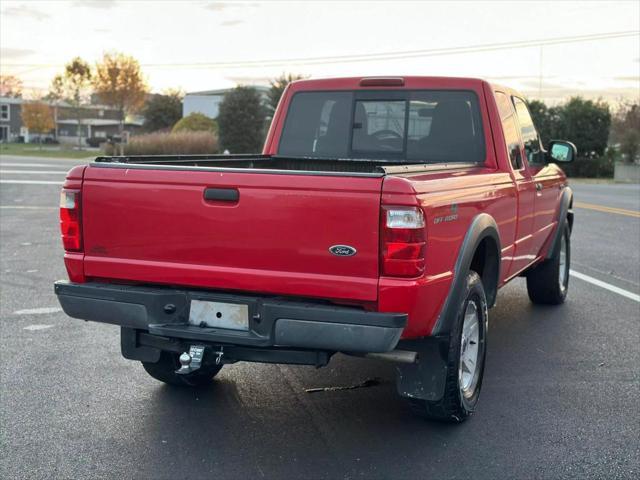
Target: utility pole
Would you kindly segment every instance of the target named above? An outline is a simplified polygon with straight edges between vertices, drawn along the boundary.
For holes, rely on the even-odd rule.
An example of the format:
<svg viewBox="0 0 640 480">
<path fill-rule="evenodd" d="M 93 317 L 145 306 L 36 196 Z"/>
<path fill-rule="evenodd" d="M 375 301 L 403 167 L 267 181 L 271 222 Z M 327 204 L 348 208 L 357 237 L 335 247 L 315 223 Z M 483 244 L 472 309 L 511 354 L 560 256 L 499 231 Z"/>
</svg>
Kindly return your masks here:
<svg viewBox="0 0 640 480">
<path fill-rule="evenodd" d="M 539 50 L 539 92 L 538 96 L 541 101 L 542 99 L 542 94 L 543 72 L 543 47 L 544 46 L 540 45 Z"/>
</svg>

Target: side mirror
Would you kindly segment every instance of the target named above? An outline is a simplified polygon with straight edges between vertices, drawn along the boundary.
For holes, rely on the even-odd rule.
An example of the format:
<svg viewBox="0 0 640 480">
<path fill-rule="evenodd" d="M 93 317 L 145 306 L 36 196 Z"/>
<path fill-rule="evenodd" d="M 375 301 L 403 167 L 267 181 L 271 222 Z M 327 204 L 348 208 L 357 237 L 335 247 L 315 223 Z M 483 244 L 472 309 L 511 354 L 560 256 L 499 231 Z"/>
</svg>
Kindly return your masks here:
<svg viewBox="0 0 640 480">
<path fill-rule="evenodd" d="M 573 143 L 566 141 L 556 140 L 552 140 L 549 145 L 548 152 L 548 160 L 552 162 L 564 163 L 568 163 L 574 161 L 577 156 L 577 151 L 576 147 Z"/>
</svg>

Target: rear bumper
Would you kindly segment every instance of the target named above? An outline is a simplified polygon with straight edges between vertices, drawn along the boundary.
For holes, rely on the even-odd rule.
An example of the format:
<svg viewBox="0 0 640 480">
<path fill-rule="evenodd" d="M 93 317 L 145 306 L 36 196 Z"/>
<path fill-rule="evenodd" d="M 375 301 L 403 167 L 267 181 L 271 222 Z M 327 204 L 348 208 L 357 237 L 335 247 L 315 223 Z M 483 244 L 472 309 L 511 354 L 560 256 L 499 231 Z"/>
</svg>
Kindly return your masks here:
<svg viewBox="0 0 640 480">
<path fill-rule="evenodd" d="M 76 284 L 64 281 L 55 282 L 55 292 L 65 313 L 73 318 L 117 325 L 128 328 L 147 331 L 152 335 L 201 342 L 216 345 L 236 345 L 252 347 L 287 347 L 301 349 L 349 352 L 386 352 L 394 349 L 407 322 L 407 314 L 369 312 L 355 308 L 334 306 L 317 303 L 292 301 L 288 299 L 157 287 L 128 286 L 94 283 Z M 190 303 L 192 299 L 248 305 L 249 331 L 240 331 L 188 325 Z"/>
</svg>

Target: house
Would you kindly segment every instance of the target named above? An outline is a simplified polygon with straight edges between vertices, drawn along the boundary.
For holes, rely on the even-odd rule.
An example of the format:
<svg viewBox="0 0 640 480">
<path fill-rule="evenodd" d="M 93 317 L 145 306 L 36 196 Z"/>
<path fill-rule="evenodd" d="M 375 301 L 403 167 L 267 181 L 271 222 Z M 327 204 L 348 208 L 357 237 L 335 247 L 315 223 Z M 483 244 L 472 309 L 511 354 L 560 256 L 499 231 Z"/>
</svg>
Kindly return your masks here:
<svg viewBox="0 0 640 480">
<path fill-rule="evenodd" d="M 186 93 L 183 102 L 183 117 L 193 113 L 201 113 L 210 118 L 214 119 L 218 116 L 220 103 L 222 102 L 224 95 L 233 89 L 221 89 L 215 90 Z M 250 87 L 255 88 L 261 95 L 266 102 L 269 87 L 251 85 Z"/>
<path fill-rule="evenodd" d="M 65 143 L 70 144 L 78 142 L 78 132 L 84 144 L 88 143 L 95 139 L 96 143 L 100 143 L 101 138 L 105 141 L 110 138 L 119 136 L 119 120 L 104 118 L 83 118 L 80 122 L 80 130 L 78 130 L 78 119 L 66 118 L 68 119 L 60 119 L 56 122 L 57 126 L 57 140 L 61 143 Z M 134 116 L 125 118 L 124 129 L 125 136 L 134 135 L 138 133 L 142 127 L 143 121 L 140 117 Z"/>
<path fill-rule="evenodd" d="M 21 107 L 23 100 L 19 98 L 0 97 L 0 142 L 7 142 L 21 135 L 22 122 L 21 115 Z"/>
<path fill-rule="evenodd" d="M 76 109 L 67 103 L 63 102 L 40 101 L 49 104 L 53 111 L 55 128 L 43 138 L 54 139 L 62 143 L 75 144 L 79 142 L 86 145 L 89 139 L 106 139 L 119 135 L 119 112 L 115 109 L 102 105 L 89 105 Z M 33 101 L 19 98 L 0 97 L 0 142 L 28 142 L 39 139 L 40 135 L 31 134 L 22 123 L 21 111 L 23 105 Z M 139 132 L 143 124 L 143 118 L 139 116 L 129 116 L 125 119 L 124 130 L 126 135 L 133 135 Z"/>
</svg>

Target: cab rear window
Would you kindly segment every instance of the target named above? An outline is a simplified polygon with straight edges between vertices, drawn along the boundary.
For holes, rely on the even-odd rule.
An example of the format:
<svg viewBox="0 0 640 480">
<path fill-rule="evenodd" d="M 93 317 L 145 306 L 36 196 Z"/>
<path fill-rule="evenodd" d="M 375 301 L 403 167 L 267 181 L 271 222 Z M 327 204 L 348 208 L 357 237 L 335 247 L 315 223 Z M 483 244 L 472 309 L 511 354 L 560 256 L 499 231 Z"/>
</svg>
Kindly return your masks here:
<svg viewBox="0 0 640 480">
<path fill-rule="evenodd" d="M 478 100 L 475 93 L 467 91 L 445 91 L 433 90 L 376 92 L 376 91 L 301 92 L 295 94 L 290 104 L 279 146 L 278 154 L 282 156 L 295 156 L 319 158 L 365 158 L 398 160 L 410 163 L 466 162 L 483 163 L 485 158 L 484 136 Z"/>
</svg>

